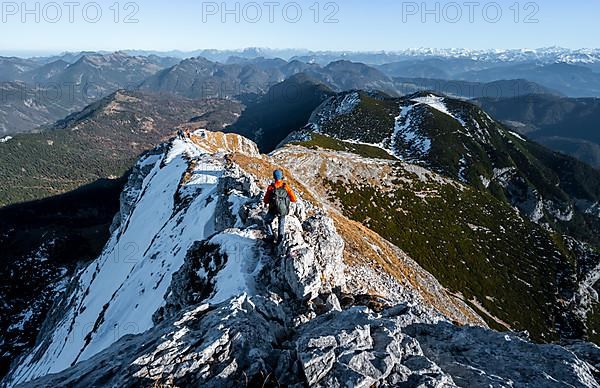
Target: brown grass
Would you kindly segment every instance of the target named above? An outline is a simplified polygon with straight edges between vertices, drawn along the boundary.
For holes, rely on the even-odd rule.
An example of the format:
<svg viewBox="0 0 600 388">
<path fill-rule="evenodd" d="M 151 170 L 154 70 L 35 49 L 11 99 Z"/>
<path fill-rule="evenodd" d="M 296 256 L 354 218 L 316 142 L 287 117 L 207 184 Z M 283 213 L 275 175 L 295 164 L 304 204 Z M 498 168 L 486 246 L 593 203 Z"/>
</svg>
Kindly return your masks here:
<svg viewBox="0 0 600 388">
<path fill-rule="evenodd" d="M 243 152 L 244 145 L 239 146 L 240 136 L 215 132 L 208 139 L 191 135 L 191 138 L 205 148 L 212 147 L 209 151 L 218 151 L 224 148 L 238 150 L 227 155 L 227 162 L 237 164 L 242 169 L 256 177 L 258 186 L 265 189 L 272 180 L 272 171 L 279 168 L 284 172 L 287 181 L 302 199 L 311 203 L 317 207 L 325 207 L 329 215 L 333 220 L 338 231 L 345 241 L 344 260 L 350 266 L 364 265 L 384 272 L 392 276 L 402 284 L 415 290 L 423 299 L 427 303 L 450 319 L 462 324 L 473 324 L 482 325 L 483 321 L 467 306 L 461 301 L 454 297 L 441 287 L 432 287 L 436 279 L 420 267 L 401 251 L 394 247 L 375 232 L 360 223 L 350 220 L 329 204 L 319 200 L 314 195 L 325 196 L 327 191 L 319 184 L 317 179 L 310 183 L 316 186 L 308 188 L 294 177 L 292 173 L 287 168 L 277 165 L 267 156 L 252 156 L 253 152 Z M 320 166 L 322 170 L 328 168 L 325 159 Z M 375 292 L 371 292 L 373 296 L 377 296 Z"/>
<path fill-rule="evenodd" d="M 421 295 L 424 301 L 449 318 L 461 324 L 482 324 L 482 320 L 463 303 L 443 289 L 438 292 L 427 284 L 436 280 L 431 275 L 419 267 L 412 267 L 407 263 L 408 257 L 402 257 L 403 253 L 395 249 L 376 233 L 359 223 L 348 219 L 336 211 L 331 211 L 330 215 L 334 221 L 336 227 L 345 242 L 344 258 L 348 265 L 364 265 L 384 271 L 396 279 L 402 284 L 407 284 Z M 372 247 L 377 246 L 378 251 Z"/>
<path fill-rule="evenodd" d="M 217 152 L 225 150 L 231 152 L 241 152 L 251 154 L 258 153 L 258 149 L 254 143 L 236 134 L 226 134 L 222 132 L 217 132 L 205 131 L 206 136 L 198 136 L 191 133 L 189 129 L 184 129 L 184 130 L 192 141 L 201 147 L 206 149 L 210 152 Z"/>
<path fill-rule="evenodd" d="M 275 169 L 281 169 L 284 173 L 286 180 L 292 187 L 296 194 L 299 194 L 303 200 L 318 206 L 320 204 L 308 189 L 304 185 L 294 178 L 290 171 L 284 167 L 275 165 L 265 157 L 260 158 L 251 156 L 237 152 L 227 155 L 228 160 L 238 165 L 247 172 L 257 177 L 259 187 L 265 190 L 272 180 L 272 174 Z"/>
</svg>

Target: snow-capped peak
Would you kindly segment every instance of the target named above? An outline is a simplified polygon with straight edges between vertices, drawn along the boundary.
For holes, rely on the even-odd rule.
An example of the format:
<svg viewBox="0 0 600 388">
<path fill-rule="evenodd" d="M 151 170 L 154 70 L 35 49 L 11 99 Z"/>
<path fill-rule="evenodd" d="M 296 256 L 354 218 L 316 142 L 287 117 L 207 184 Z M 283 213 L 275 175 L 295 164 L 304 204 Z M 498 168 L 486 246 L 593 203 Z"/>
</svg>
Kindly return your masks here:
<svg viewBox="0 0 600 388">
<path fill-rule="evenodd" d="M 525 48 L 517 49 L 491 49 L 485 50 L 454 48 L 443 49 L 421 48 L 416 48 L 390 52 L 388 54 L 400 57 L 433 57 L 452 58 L 469 59 L 477 61 L 490 62 L 517 62 L 534 61 L 542 63 L 565 63 L 576 64 L 580 63 L 587 64 L 600 62 L 600 49 L 583 48 L 581 49 L 569 49 L 558 47 L 546 47 L 548 48 L 529 49 Z"/>
</svg>

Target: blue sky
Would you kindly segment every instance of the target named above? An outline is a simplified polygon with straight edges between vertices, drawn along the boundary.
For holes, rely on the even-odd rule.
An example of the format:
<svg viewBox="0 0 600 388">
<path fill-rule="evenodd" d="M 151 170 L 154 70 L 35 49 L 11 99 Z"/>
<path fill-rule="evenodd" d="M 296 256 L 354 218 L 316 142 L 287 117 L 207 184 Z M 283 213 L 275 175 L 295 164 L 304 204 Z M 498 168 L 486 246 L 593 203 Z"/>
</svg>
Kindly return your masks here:
<svg viewBox="0 0 600 388">
<path fill-rule="evenodd" d="M 232 49 L 248 47 L 301 48 L 317 50 L 395 50 L 422 47 L 447 48 L 532 48 L 554 46 L 573 48 L 600 47 L 600 24 L 596 21 L 600 13 L 600 1 L 594 0 L 520 2 L 514 1 L 442 1 L 346 0 L 334 2 L 313 0 L 281 1 L 241 1 L 211 2 L 180 0 L 169 1 L 149 0 L 132 3 L 100 0 L 94 3 L 81 1 L 79 6 L 68 7 L 62 2 L 40 2 L 37 11 L 33 2 L 24 2 L 31 13 L 26 13 L 20 2 L 1 2 L 0 50 L 3 54 L 25 52 L 32 53 L 89 50 L 143 49 L 152 50 L 192 50 L 202 48 Z M 224 8 L 234 12 L 225 13 Z"/>
</svg>

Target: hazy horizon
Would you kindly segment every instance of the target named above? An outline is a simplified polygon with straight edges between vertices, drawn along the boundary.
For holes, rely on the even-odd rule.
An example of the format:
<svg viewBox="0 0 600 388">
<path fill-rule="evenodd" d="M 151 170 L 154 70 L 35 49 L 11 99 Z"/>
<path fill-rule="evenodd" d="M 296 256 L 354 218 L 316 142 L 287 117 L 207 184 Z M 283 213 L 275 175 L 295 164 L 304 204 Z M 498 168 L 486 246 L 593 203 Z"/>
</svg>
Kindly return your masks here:
<svg viewBox="0 0 600 388">
<path fill-rule="evenodd" d="M 342 2 L 303 0 L 280 2 L 197 2 L 189 0 L 130 2 L 117 3 L 112 0 L 101 0 L 96 2 L 74 3 L 38 2 L 2 2 L 0 12 L 3 28 L 12 33 L 0 45 L 0 53 L 42 54 L 79 51 L 83 48 L 92 48 L 96 51 L 138 50 L 157 51 L 195 51 L 199 47 L 215 47 L 222 50 L 234 50 L 244 47 L 270 47 L 276 49 L 300 48 L 315 51 L 397 51 L 413 47 L 458 47 L 468 49 L 559 46 L 570 49 L 585 47 L 600 47 L 598 40 L 600 33 L 597 17 L 600 12 L 600 2 L 576 0 L 567 4 L 554 0 L 539 2 L 505 0 L 490 2 L 406 1 L 376 0 L 368 3 L 360 0 L 346 0 Z"/>
<path fill-rule="evenodd" d="M 249 46 L 240 48 L 224 49 L 211 47 L 186 50 L 176 48 L 163 50 L 159 50 L 142 48 L 132 48 L 100 49 L 88 48 L 69 50 L 30 50 L 26 49 L 20 50 L 0 50 L 0 56 L 7 57 L 16 57 L 27 58 L 57 56 L 69 54 L 76 54 L 84 52 L 103 53 L 110 53 L 121 52 L 132 53 L 143 52 L 161 54 L 187 54 L 205 51 L 226 52 L 237 52 L 241 53 L 252 50 L 259 50 L 270 51 L 274 53 L 283 52 L 292 52 L 296 54 L 305 53 L 319 53 L 330 52 L 334 53 L 373 54 L 381 53 L 392 54 L 401 54 L 413 51 L 425 50 L 442 51 L 466 51 L 477 52 L 532 51 L 547 50 L 552 49 L 573 51 L 600 50 L 600 47 L 586 47 L 572 48 L 557 46 L 533 47 L 513 47 L 501 48 L 493 47 L 481 49 L 474 49 L 462 47 L 409 47 L 401 49 L 389 50 L 344 50 L 340 49 L 322 50 L 306 48 L 280 48 Z"/>
</svg>

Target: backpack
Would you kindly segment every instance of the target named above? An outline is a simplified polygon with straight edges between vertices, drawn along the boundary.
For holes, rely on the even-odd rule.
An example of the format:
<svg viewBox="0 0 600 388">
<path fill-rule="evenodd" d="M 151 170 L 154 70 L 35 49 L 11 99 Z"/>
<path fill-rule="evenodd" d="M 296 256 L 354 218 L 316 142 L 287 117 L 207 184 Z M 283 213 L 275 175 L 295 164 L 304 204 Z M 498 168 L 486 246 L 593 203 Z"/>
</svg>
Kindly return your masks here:
<svg viewBox="0 0 600 388">
<path fill-rule="evenodd" d="M 278 188 L 274 188 L 273 194 L 271 200 L 271 211 L 275 214 L 281 216 L 287 216 L 289 213 L 290 198 L 287 192 L 285 182 L 282 187 Z"/>
</svg>

